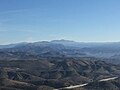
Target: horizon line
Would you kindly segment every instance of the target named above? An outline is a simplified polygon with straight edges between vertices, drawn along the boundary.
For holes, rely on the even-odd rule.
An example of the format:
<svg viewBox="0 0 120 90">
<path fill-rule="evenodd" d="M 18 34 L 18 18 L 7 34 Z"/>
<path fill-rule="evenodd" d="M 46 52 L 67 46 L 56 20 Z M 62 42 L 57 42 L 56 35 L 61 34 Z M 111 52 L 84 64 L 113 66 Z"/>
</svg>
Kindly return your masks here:
<svg viewBox="0 0 120 90">
<path fill-rule="evenodd" d="M 8 43 L 10 42 L 2 44 L 0 42 L 0 45 L 6 45 L 15 44 L 26 43 L 30 43 L 43 42 L 49 42 L 57 40 L 55 41 L 61 41 L 61 40 L 74 42 L 79 43 L 119 43 L 120 41 L 79 41 L 67 39 L 55 39 L 51 40 L 43 40 L 29 41 L 24 41 L 14 42 Z"/>
</svg>

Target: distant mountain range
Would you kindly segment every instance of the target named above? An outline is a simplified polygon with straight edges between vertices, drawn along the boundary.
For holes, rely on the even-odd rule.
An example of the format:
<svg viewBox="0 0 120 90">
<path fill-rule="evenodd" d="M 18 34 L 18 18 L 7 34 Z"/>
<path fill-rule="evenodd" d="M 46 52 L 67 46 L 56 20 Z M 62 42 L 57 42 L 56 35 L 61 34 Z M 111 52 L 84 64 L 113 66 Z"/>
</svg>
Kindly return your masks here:
<svg viewBox="0 0 120 90">
<path fill-rule="evenodd" d="M 0 45 L 0 48 L 12 48 L 18 46 L 26 45 L 29 44 L 33 44 L 38 46 L 38 45 L 51 43 L 52 44 L 61 44 L 68 47 L 69 46 L 79 48 L 77 47 L 81 48 L 94 47 L 109 47 L 113 48 L 111 47 L 115 48 L 119 47 L 120 49 L 120 42 L 77 42 L 69 40 L 65 40 L 63 39 L 61 40 L 57 40 L 47 41 L 43 41 L 31 43 L 24 42 L 20 43 L 12 44 L 4 45 Z"/>
<path fill-rule="evenodd" d="M 31 43 L 24 42 L 20 43 L 12 44 L 4 45 L 0 45 L 0 48 L 11 48 L 17 46 L 29 44 L 34 44 L 38 45 L 50 43 L 55 44 L 61 44 L 65 46 L 69 46 L 82 48 L 89 47 L 94 47 L 103 46 L 108 47 L 106 46 L 113 47 L 120 47 L 120 42 L 75 42 L 75 41 L 60 39 L 62 40 L 57 40 L 47 41 L 43 41 Z"/>
<path fill-rule="evenodd" d="M 113 63 L 120 63 L 120 42 L 98 43 L 88 43 L 78 42 L 66 40 L 54 40 L 49 42 L 47 41 L 38 42 L 32 43 L 21 43 L 5 45 L 0 45 L 0 60 L 18 60 L 27 60 L 33 59 L 37 60 L 41 57 L 45 58 L 52 57 L 91 57 L 102 58 L 103 60 L 107 59 L 106 60 Z"/>
</svg>

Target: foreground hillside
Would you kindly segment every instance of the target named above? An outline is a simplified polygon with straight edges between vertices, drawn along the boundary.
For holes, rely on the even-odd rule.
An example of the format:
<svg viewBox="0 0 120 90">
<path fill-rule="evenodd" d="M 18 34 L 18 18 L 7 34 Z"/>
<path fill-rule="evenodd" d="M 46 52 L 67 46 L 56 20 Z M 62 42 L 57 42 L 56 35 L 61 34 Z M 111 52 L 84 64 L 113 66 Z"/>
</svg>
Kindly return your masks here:
<svg viewBox="0 0 120 90">
<path fill-rule="evenodd" d="M 100 79 L 112 77 L 120 75 L 120 66 L 112 64 L 107 63 L 103 61 L 96 61 L 86 60 L 85 58 L 77 59 L 77 60 L 74 58 L 55 58 L 51 59 L 32 60 L 26 61 L 21 60 L 17 61 L 12 60 L 8 61 L 0 61 L 0 82 L 1 88 L 2 88 L 6 90 L 44 90 L 48 90 L 56 88 L 60 88 L 72 85 L 76 85 L 80 84 L 87 83 L 100 80 Z"/>
</svg>

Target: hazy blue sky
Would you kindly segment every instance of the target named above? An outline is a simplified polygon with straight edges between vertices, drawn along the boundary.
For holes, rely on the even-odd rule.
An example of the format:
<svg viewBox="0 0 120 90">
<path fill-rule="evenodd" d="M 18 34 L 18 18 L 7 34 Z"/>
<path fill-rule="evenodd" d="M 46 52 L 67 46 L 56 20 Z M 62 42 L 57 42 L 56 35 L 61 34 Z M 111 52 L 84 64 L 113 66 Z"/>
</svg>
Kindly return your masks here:
<svg viewBox="0 0 120 90">
<path fill-rule="evenodd" d="M 89 42 L 114 41 L 120 41 L 120 0 L 0 0 L 0 44 L 12 43 L 16 42 L 29 41 L 54 40 L 52 39 L 65 39 L 79 41 Z"/>
</svg>

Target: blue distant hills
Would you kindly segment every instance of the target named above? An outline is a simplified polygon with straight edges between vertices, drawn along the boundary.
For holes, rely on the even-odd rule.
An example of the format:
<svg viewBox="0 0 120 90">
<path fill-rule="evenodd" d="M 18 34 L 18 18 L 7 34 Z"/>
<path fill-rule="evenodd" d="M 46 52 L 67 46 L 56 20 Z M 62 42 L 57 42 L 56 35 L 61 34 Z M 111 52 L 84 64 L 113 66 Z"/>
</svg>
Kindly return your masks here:
<svg viewBox="0 0 120 90">
<path fill-rule="evenodd" d="M 46 41 L 45 41 L 30 43 L 26 43 L 28 42 L 14 44 L 4 45 L 0 45 L 0 57 L 5 57 L 0 59 L 4 59 L 9 58 L 17 60 L 18 59 L 25 59 L 21 57 L 20 58 L 20 53 L 23 54 L 24 54 L 25 58 L 30 59 L 30 58 L 33 59 L 33 58 L 38 59 L 35 57 L 92 57 L 106 59 L 113 63 L 120 63 L 120 42 L 113 42 L 97 43 L 90 43 L 78 42 L 67 40 L 63 40 L 64 39 L 60 40 Z M 30 56 L 32 57 L 27 57 Z"/>
</svg>

